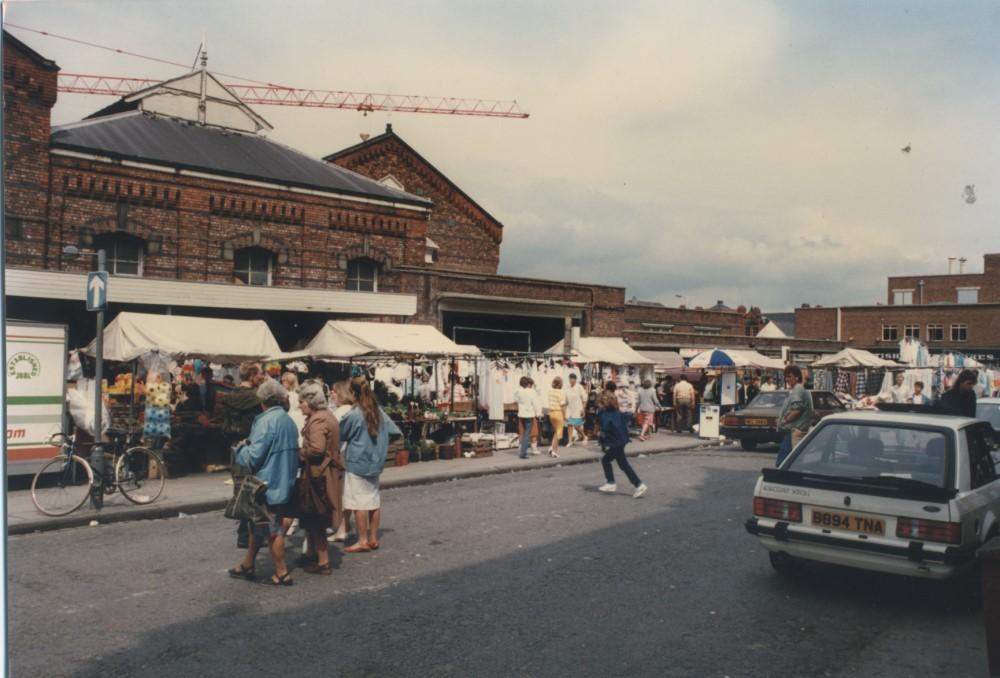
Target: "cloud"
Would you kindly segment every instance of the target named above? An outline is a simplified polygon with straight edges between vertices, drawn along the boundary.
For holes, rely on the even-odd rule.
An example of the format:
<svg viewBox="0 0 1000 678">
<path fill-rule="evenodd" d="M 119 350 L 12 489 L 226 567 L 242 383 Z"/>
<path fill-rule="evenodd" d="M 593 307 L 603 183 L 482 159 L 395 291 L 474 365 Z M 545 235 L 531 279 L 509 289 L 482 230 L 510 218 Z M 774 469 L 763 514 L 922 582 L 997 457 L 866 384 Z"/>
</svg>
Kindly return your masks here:
<svg viewBox="0 0 1000 678">
<path fill-rule="evenodd" d="M 431 0 L 404 4 L 374 1 L 367 3 L 49 3 L 11 6 L 11 17 L 27 25 L 185 61 L 207 29 L 211 62 L 217 70 L 300 86 L 517 99 L 533 115 L 526 121 L 260 108 L 276 128 L 272 137 L 318 156 L 356 142 L 359 133 L 378 134 L 387 123 L 506 225 L 500 267 L 505 273 L 627 286 L 629 295 L 672 303 L 683 293 L 691 304 L 711 305 L 718 299 L 781 311 L 806 303 L 870 303 L 884 298 L 887 275 L 940 272 L 946 256 L 999 251 L 1000 140 L 994 132 L 1000 65 L 992 47 L 1000 12 L 993 2 L 952 7 L 748 2 L 678 3 L 641 2 L 461 3 Z M 22 35 L 68 71 L 166 77 L 173 69 Z M 54 115 L 63 122 L 77 119 L 108 102 L 63 94 Z M 961 197 L 966 184 L 975 184 L 978 201 L 970 206 Z"/>
</svg>

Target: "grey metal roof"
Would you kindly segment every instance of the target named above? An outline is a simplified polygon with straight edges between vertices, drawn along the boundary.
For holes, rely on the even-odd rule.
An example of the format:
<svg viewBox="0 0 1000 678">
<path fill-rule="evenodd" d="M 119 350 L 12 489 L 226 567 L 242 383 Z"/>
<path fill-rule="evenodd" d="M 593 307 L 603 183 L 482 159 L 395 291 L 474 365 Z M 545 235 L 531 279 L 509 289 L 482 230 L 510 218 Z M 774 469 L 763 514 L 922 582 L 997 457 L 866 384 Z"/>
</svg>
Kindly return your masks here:
<svg viewBox="0 0 1000 678">
<path fill-rule="evenodd" d="M 50 139 L 53 147 L 247 179 L 265 181 L 287 185 L 426 207 L 432 206 L 431 201 L 380 184 L 366 177 L 336 165 L 328 164 L 261 136 L 242 134 L 135 111 L 54 128 Z"/>
</svg>

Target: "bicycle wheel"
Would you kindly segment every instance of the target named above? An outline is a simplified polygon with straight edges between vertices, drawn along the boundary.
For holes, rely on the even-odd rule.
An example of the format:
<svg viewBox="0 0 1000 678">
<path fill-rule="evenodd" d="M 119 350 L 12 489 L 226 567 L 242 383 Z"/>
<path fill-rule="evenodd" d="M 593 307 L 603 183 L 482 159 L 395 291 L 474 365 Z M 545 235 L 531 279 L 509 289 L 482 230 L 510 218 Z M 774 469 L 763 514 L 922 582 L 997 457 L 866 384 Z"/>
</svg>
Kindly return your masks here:
<svg viewBox="0 0 1000 678">
<path fill-rule="evenodd" d="M 92 469 L 84 459 L 75 455 L 67 457 L 63 455 L 54 458 L 48 462 L 35 475 L 32 480 L 31 489 L 33 503 L 41 513 L 51 516 L 62 516 L 73 512 L 85 503 L 89 496 L 93 478 Z"/>
<path fill-rule="evenodd" d="M 128 450 L 118 458 L 115 468 L 115 478 L 119 489 L 128 500 L 136 504 L 149 504 L 156 500 L 162 492 L 165 484 L 165 473 L 163 465 L 158 456 L 151 450 L 141 447 L 136 447 Z"/>
</svg>

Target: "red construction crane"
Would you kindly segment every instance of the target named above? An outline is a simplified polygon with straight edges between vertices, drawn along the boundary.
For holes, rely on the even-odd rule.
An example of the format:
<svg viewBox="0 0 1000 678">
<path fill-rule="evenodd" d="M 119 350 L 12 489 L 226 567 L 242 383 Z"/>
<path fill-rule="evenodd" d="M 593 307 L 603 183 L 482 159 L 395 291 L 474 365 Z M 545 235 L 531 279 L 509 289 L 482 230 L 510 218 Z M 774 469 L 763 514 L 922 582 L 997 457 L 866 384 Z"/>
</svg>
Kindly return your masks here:
<svg viewBox="0 0 1000 678">
<path fill-rule="evenodd" d="M 295 88 L 277 85 L 251 84 L 225 84 L 241 100 L 248 104 L 256 104 L 356 110 L 364 113 L 380 111 L 526 119 L 530 115 L 520 110 L 516 101 L 436 97 Z M 139 78 L 78 74 L 59 72 L 58 77 L 58 92 L 126 96 L 142 89 L 159 84 L 161 81 Z"/>
<path fill-rule="evenodd" d="M 224 85 L 246 104 L 257 104 L 356 110 L 364 113 L 380 111 L 527 119 L 529 114 L 521 111 L 516 101 L 476 99 L 305 89 L 260 82 L 230 74 L 216 73 L 216 75 L 252 83 L 243 85 L 233 84 Z M 59 72 L 58 77 L 58 92 L 124 96 L 162 82 L 150 79 L 65 73 Z M 194 68 L 178 62 L 125 50 L 15 24 L 4 22 L 4 29 L 12 28 L 97 49 L 188 69 Z M 206 57 L 203 41 L 198 53 L 204 70 Z"/>
</svg>

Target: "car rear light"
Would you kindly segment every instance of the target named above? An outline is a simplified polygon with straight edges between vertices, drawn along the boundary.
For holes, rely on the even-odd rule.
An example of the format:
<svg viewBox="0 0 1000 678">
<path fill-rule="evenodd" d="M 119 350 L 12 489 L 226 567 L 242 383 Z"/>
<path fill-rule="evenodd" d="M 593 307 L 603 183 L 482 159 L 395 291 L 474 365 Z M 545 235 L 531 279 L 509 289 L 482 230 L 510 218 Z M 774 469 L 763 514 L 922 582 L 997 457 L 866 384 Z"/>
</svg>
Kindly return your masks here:
<svg viewBox="0 0 1000 678">
<path fill-rule="evenodd" d="M 754 515 L 792 522 L 802 522 L 802 504 L 798 503 L 760 497 L 754 497 Z"/>
<path fill-rule="evenodd" d="M 722 426 L 739 426 L 739 418 L 734 416 L 727 416 L 722 419 Z"/>
<path fill-rule="evenodd" d="M 961 542 L 961 523 L 952 523 L 910 518 L 897 518 L 896 536 L 905 539 L 915 539 L 957 544 Z"/>
</svg>

